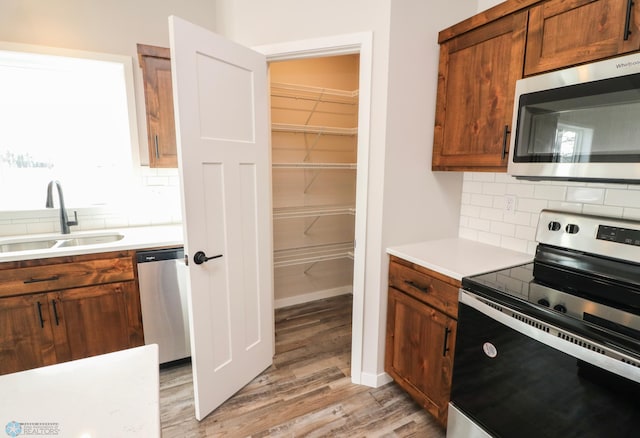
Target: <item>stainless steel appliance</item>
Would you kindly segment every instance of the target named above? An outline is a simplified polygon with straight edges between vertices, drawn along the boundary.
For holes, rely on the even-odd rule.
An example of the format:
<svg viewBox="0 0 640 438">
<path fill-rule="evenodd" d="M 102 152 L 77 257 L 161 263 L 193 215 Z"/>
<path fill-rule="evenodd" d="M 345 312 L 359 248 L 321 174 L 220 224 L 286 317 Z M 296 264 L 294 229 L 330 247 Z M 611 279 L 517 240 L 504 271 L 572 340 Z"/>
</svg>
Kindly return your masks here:
<svg viewBox="0 0 640 438">
<path fill-rule="evenodd" d="M 544 210 L 540 215 L 537 233 L 538 245 L 534 262 L 463 279 L 460 300 L 447 437 L 563 437 L 636 437 L 640 430 L 640 222 Z"/>
<path fill-rule="evenodd" d="M 182 247 L 176 248 L 142 251 L 137 252 L 137 261 L 145 344 L 159 344 L 159 363 L 163 364 L 186 358 L 190 356 L 189 320 L 187 307 L 186 284 L 187 269 L 184 260 L 184 251 Z"/>
<path fill-rule="evenodd" d="M 525 78 L 517 82 L 509 154 L 508 173 L 519 178 L 540 179 L 623 181 L 640 182 L 640 82 L 640 53 L 630 55 Z"/>
</svg>

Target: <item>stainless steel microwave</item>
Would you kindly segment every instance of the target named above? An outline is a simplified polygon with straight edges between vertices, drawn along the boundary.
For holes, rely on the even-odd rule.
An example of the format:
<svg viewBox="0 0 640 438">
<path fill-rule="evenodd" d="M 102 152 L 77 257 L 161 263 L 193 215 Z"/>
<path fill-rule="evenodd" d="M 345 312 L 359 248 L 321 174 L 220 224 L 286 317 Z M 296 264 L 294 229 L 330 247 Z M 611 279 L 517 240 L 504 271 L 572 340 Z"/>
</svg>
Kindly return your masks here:
<svg viewBox="0 0 640 438">
<path fill-rule="evenodd" d="M 509 156 L 508 174 L 520 178 L 539 180 L 549 179 L 585 181 L 614 181 L 640 184 L 640 53 L 625 56 L 530 77 L 517 81 Z"/>
</svg>

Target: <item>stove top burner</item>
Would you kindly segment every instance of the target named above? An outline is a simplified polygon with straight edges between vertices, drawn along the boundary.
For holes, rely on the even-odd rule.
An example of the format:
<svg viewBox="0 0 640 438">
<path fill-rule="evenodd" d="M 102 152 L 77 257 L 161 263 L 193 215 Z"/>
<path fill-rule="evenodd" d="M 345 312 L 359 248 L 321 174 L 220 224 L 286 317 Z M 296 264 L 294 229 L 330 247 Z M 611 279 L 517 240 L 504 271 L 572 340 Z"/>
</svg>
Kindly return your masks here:
<svg viewBox="0 0 640 438">
<path fill-rule="evenodd" d="M 599 342 L 616 345 L 627 352 L 640 357 L 640 309 L 634 309 L 624 305 L 617 305 L 594 295 L 579 294 L 547 285 L 534 278 L 536 266 L 534 262 L 474 276 L 464 278 L 462 282 L 463 288 L 498 303 L 550 323 L 563 327 L 568 327 L 587 336 L 597 338 Z"/>
</svg>

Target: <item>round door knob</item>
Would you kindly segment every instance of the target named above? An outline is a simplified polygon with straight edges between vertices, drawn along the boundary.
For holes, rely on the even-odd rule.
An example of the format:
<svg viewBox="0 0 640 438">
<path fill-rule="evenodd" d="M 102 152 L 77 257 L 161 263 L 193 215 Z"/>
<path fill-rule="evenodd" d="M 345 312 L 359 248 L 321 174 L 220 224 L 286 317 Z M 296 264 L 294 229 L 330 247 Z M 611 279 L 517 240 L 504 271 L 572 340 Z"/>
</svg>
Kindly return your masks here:
<svg viewBox="0 0 640 438">
<path fill-rule="evenodd" d="M 217 255 L 209 257 L 207 257 L 205 253 L 202 251 L 197 251 L 194 255 L 193 259 L 195 263 L 195 264 L 199 265 L 213 259 L 222 257 L 222 254 Z"/>
</svg>

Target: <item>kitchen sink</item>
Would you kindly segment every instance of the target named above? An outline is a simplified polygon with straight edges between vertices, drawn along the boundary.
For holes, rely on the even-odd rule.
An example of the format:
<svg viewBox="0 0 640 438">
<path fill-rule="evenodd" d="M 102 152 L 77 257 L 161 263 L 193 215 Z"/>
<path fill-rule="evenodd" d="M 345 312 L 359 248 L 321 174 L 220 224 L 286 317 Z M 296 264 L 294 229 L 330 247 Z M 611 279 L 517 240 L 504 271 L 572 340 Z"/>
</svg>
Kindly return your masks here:
<svg viewBox="0 0 640 438">
<path fill-rule="evenodd" d="M 60 240 L 55 246 L 56 248 L 65 247 L 79 246 L 99 244 L 115 242 L 121 240 L 124 236 L 121 234 L 103 234 L 105 235 L 86 236 L 76 237 L 69 239 L 64 240 Z"/>
<path fill-rule="evenodd" d="M 32 241 L 21 241 L 9 242 L 0 244 L 0 252 L 4 253 L 9 252 L 23 251 L 34 250 L 42 250 L 52 248 L 57 242 L 57 240 L 34 240 Z"/>
<path fill-rule="evenodd" d="M 21 238 L 4 239 L 0 239 L 0 253 L 26 251 L 47 250 L 59 248 L 75 247 L 110 243 L 119 241 L 124 238 L 124 235 L 119 233 L 101 233 L 97 234 L 69 235 L 68 237 L 59 235 L 53 236 L 49 236 L 39 239 L 33 237 L 20 239 Z"/>
</svg>

